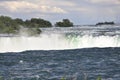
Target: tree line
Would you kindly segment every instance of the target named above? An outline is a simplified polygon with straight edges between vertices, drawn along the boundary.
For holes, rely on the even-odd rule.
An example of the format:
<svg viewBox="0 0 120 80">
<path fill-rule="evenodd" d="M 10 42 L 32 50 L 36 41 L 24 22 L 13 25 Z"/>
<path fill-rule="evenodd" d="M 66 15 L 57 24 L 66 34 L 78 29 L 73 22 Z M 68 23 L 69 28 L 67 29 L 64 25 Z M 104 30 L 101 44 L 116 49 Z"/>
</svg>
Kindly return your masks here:
<svg viewBox="0 0 120 80">
<path fill-rule="evenodd" d="M 43 28 L 52 27 L 52 23 L 49 21 L 39 18 L 32 18 L 28 20 L 23 21 L 23 20 L 19 18 L 13 19 L 11 17 L 7 16 L 0 16 L 0 33 L 9 33 L 7 34 L 11 33 L 15 33 L 19 32 L 20 26 L 22 26 L 26 28 Z M 62 21 L 58 22 L 55 23 L 55 26 L 58 27 L 72 27 L 73 25 L 73 23 L 68 19 L 63 19 Z"/>
<path fill-rule="evenodd" d="M 112 22 L 100 22 L 95 25 L 114 25 L 116 23 Z"/>
</svg>

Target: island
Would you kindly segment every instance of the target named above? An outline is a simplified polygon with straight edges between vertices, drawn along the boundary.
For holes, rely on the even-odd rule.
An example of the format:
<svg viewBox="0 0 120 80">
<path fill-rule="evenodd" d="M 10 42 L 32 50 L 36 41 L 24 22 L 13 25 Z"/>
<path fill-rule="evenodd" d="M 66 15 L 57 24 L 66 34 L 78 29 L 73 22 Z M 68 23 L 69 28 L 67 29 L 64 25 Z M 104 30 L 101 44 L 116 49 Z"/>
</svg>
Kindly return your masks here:
<svg viewBox="0 0 120 80">
<path fill-rule="evenodd" d="M 39 18 L 31 18 L 33 19 L 23 21 L 23 20 L 18 18 L 14 19 L 10 18 L 12 17 L 4 16 L 0 16 L 0 34 L 13 34 L 20 35 L 18 34 L 22 31 L 20 30 L 24 31 L 23 34 L 25 32 L 29 34 L 30 35 L 34 35 L 42 33 L 40 32 L 42 31 L 38 28 L 45 27 L 52 27 L 51 21 L 50 23 L 49 21 Z"/>
<path fill-rule="evenodd" d="M 28 36 L 32 36 L 40 34 L 42 31 L 41 32 L 40 28 L 48 28 L 53 27 L 51 22 L 50 21 L 39 18 L 32 18 L 28 20 L 27 18 L 27 20 L 23 20 L 19 18 L 16 18 L 14 19 L 8 16 L 0 16 L 0 36 L 1 34 L 6 35 L 4 34 L 9 35 L 10 34 L 15 35 L 19 35 L 20 34 L 21 36 L 21 32 L 23 34 L 28 34 Z M 73 23 L 68 19 L 63 19 L 63 20 L 61 23 L 60 21 L 55 23 L 55 26 L 58 27 L 73 27 Z"/>
<path fill-rule="evenodd" d="M 114 25 L 116 23 L 112 22 L 100 22 L 96 24 L 96 26 L 103 25 Z"/>
<path fill-rule="evenodd" d="M 68 19 L 63 19 L 62 22 L 56 22 L 55 26 L 58 27 L 73 27 L 73 23 Z"/>
</svg>

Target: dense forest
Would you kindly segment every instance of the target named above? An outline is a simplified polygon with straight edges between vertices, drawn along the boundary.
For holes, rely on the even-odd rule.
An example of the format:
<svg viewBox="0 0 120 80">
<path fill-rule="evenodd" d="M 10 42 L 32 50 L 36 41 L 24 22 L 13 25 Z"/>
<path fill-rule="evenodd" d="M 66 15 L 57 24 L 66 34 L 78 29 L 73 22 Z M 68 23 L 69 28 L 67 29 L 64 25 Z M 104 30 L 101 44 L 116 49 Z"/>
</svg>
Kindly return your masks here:
<svg viewBox="0 0 120 80">
<path fill-rule="evenodd" d="M 11 34 L 17 34 L 21 28 L 22 27 L 24 27 L 25 30 L 23 31 L 32 31 L 30 32 L 34 33 L 32 32 L 39 33 L 41 32 L 39 28 L 43 28 L 52 27 L 52 23 L 49 21 L 39 18 L 32 18 L 29 20 L 27 20 L 23 21 L 23 20 L 19 18 L 13 19 L 11 17 L 5 16 L 0 16 L 0 33 L 5 34 L 3 33 L 7 34 L 5 33 L 9 34 L 13 33 Z M 73 26 L 73 25 L 72 21 L 71 23 L 69 19 L 63 19 L 63 21 L 61 22 L 57 22 L 56 21 L 55 26 L 60 27 L 69 27 Z"/>
</svg>

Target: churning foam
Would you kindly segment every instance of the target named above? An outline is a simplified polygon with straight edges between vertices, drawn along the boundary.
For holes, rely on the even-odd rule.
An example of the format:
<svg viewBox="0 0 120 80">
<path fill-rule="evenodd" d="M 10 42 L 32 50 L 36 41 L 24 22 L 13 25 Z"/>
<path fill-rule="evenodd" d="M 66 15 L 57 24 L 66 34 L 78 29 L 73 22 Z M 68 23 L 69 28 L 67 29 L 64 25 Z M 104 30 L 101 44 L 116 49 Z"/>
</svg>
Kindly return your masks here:
<svg viewBox="0 0 120 80">
<path fill-rule="evenodd" d="M 55 50 L 72 49 L 81 48 L 85 48 L 100 47 L 100 48 L 103 47 L 120 47 L 120 36 L 97 36 L 95 37 L 86 35 L 82 36 L 67 36 L 58 34 L 46 35 L 44 34 L 38 37 L 0 37 L 0 52 L 18 52 L 28 50 Z"/>
</svg>

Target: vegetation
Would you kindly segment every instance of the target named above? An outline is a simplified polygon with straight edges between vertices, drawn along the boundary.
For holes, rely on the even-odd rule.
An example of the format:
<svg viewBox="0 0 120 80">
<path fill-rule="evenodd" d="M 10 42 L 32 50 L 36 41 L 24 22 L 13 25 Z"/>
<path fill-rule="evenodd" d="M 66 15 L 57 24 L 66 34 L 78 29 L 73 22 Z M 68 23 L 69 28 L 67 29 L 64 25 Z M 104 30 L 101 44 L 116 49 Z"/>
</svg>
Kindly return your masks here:
<svg viewBox="0 0 120 80">
<path fill-rule="evenodd" d="M 56 22 L 55 26 L 58 27 L 72 27 L 73 25 L 72 21 L 71 23 L 69 19 L 63 19 L 62 22 Z"/>
<path fill-rule="evenodd" d="M 17 21 L 15 21 L 9 17 L 5 16 L 0 16 L 0 33 L 9 33 L 7 34 L 12 33 L 17 33 L 19 29 L 19 27 L 17 23 L 15 22 Z"/>
<path fill-rule="evenodd" d="M 34 18 L 30 19 L 32 20 L 26 20 L 25 22 L 25 26 L 31 28 L 36 27 L 34 28 L 47 27 L 52 27 L 52 24 L 50 22 L 43 19 L 38 18 L 40 19 Z"/>
<path fill-rule="evenodd" d="M 21 26 L 23 30 L 24 29 L 26 29 L 22 31 L 26 31 L 28 34 L 33 35 L 41 33 L 41 30 L 39 28 L 53 27 L 52 26 L 51 22 L 48 21 L 40 18 L 32 18 L 29 20 L 27 20 L 23 21 L 23 20 L 19 18 L 13 19 L 11 17 L 5 16 L 0 16 L 0 34 L 19 34 L 20 32 Z M 73 25 L 73 23 L 68 19 L 63 19 L 62 22 L 56 22 L 56 27 L 72 27 Z"/>
<path fill-rule="evenodd" d="M 4 16 L 0 16 L 0 33 L 5 34 L 18 34 L 21 28 L 21 26 L 25 28 L 23 29 L 29 28 L 26 30 L 31 32 L 29 32 L 30 34 L 31 35 L 38 34 L 42 31 L 38 28 L 45 27 L 50 27 L 53 25 L 48 21 L 43 19 L 37 18 L 33 18 L 29 20 L 23 21 L 23 20 L 18 18 L 14 19 L 10 18 L 12 17 Z"/>
<path fill-rule="evenodd" d="M 19 25 L 25 25 L 24 21 L 21 19 L 17 18 L 13 20 Z"/>
<path fill-rule="evenodd" d="M 101 22 L 99 23 L 95 24 L 97 25 L 114 25 L 116 23 L 112 22 Z"/>
</svg>

